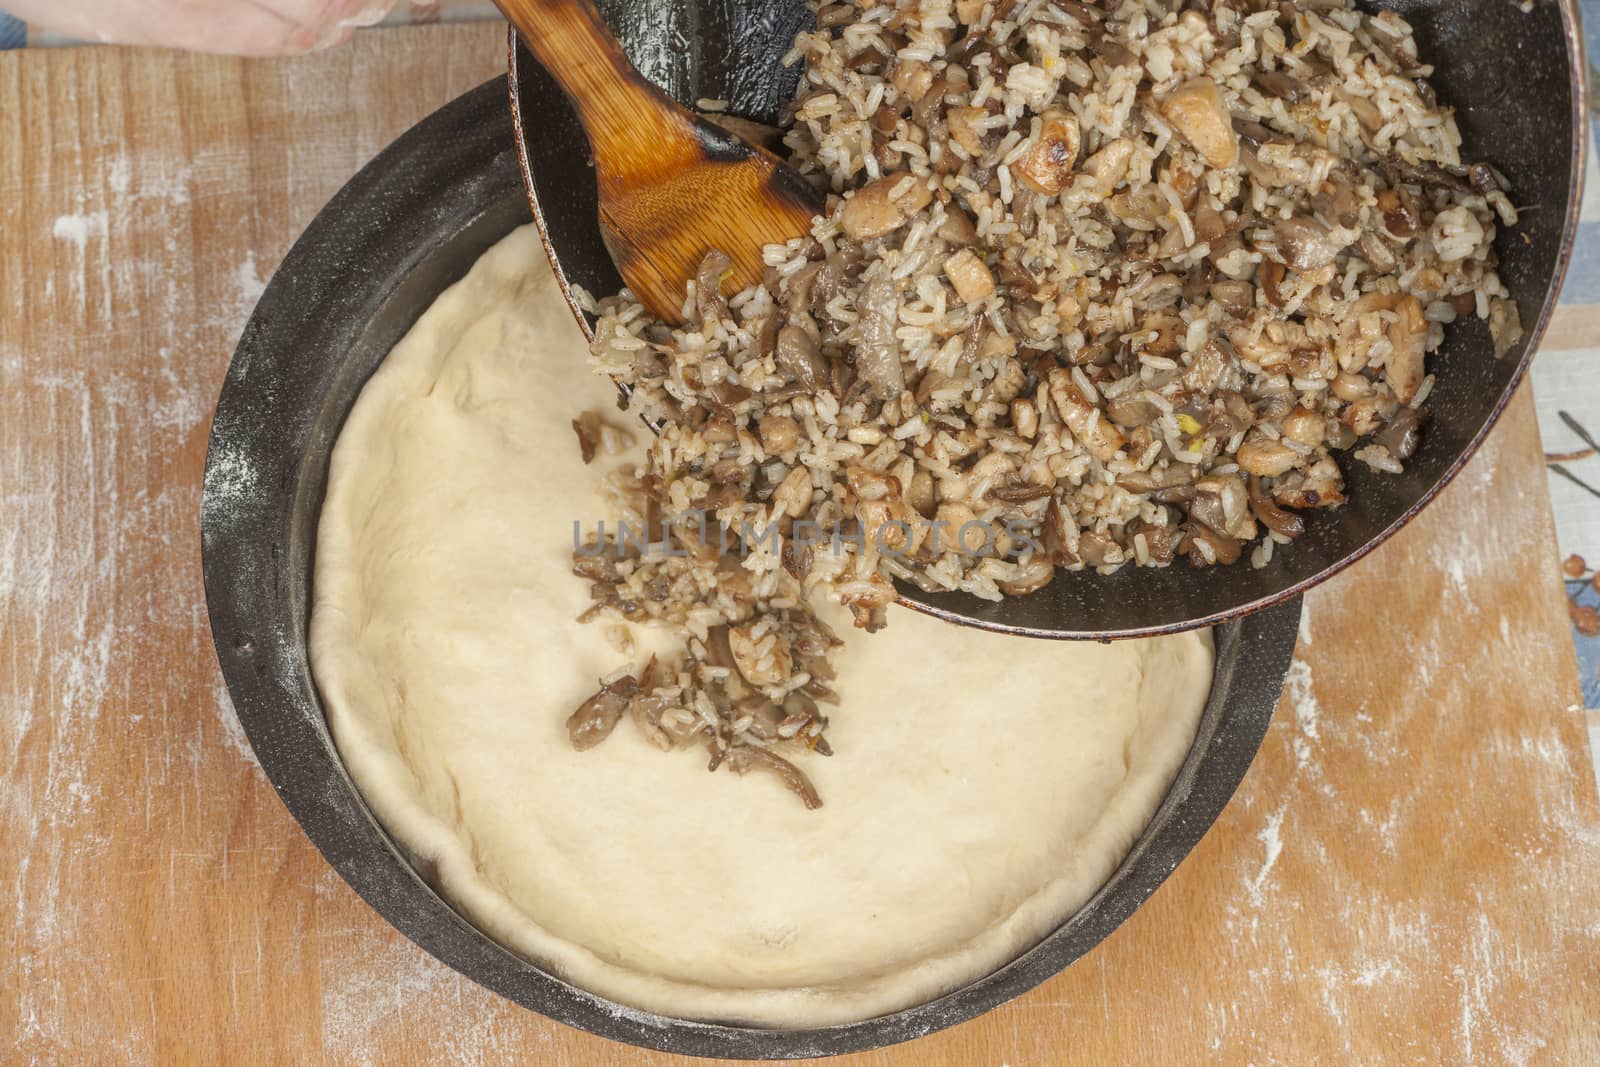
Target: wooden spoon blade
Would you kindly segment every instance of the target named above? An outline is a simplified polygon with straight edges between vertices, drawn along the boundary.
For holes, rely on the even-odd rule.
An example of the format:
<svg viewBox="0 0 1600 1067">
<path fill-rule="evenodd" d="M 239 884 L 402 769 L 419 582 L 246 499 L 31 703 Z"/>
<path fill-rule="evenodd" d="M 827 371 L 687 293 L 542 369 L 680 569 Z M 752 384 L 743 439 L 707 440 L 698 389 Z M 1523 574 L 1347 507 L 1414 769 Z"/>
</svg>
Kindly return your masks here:
<svg viewBox="0 0 1600 1067">
<path fill-rule="evenodd" d="M 762 248 L 806 235 L 824 199 L 796 172 L 771 153 L 688 111 L 638 74 L 588 0 L 496 0 L 536 56 L 573 101 L 590 142 L 597 175 L 602 234 L 625 284 L 653 314 L 669 322 L 680 322 L 686 288 L 707 253 L 720 250 L 732 259 L 732 272 L 725 282 L 734 291 L 759 283 L 765 271 Z"/>
</svg>

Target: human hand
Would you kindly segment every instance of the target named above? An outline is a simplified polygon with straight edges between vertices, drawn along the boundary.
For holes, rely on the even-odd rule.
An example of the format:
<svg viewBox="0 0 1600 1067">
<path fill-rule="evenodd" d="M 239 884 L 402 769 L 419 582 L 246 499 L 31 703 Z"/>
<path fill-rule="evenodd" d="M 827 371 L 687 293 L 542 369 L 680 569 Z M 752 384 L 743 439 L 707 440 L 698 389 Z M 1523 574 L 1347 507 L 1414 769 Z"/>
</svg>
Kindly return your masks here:
<svg viewBox="0 0 1600 1067">
<path fill-rule="evenodd" d="M 302 53 L 347 41 L 354 28 L 379 22 L 393 6 L 396 0 L 0 0 L 1 7 L 31 25 L 81 40 L 123 44 L 163 46 L 194 51 L 258 56 Z"/>
</svg>

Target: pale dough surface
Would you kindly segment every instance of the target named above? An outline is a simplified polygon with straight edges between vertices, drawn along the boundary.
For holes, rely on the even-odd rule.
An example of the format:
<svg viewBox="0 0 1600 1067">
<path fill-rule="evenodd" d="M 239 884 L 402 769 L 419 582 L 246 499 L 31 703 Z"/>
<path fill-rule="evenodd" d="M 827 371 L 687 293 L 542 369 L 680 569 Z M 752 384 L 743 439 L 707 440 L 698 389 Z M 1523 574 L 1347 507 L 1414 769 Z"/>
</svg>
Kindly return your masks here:
<svg viewBox="0 0 1600 1067">
<path fill-rule="evenodd" d="M 1078 908 L 1109 875 L 1151 815 L 1189 748 L 1209 686 L 1213 653 L 1205 633 L 1102 646 L 1007 639 L 949 626 L 897 608 L 880 635 L 847 633 L 830 736 L 836 756 L 802 758 L 826 805 L 809 812 L 770 775 L 707 774 L 703 749 L 661 754 L 626 721 L 598 748 L 579 754 L 567 744 L 563 719 L 626 659 L 576 616 L 588 605 L 586 584 L 569 573 L 573 521 L 607 517 L 596 489 L 597 467 L 582 465 L 569 420 L 581 409 L 608 410 L 614 394 L 584 367 L 584 343 L 564 306 L 531 226 L 500 242 L 426 313 L 365 387 L 337 443 L 318 536 L 310 654 L 334 736 L 351 774 L 382 821 L 447 897 L 490 934 L 582 988 L 639 1008 L 682 1017 L 778 1026 L 821 1025 L 864 1018 L 925 1001 L 1009 961 Z M 645 645 L 671 638 L 634 630 Z"/>
</svg>

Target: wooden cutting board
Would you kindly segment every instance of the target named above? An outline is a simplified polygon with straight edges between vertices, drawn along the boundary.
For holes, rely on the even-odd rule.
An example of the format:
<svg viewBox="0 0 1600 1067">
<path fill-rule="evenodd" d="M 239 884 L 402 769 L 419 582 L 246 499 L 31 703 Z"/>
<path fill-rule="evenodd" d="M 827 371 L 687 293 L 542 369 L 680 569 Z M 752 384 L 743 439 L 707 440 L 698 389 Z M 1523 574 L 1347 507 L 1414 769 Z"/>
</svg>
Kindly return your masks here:
<svg viewBox="0 0 1600 1067">
<path fill-rule="evenodd" d="M 361 163 L 426 112 L 503 69 L 501 30 L 484 25 L 374 31 L 336 53 L 263 63 L 111 49 L 0 53 L 0 526 L 0 1021 L 13 1061 L 458 1064 L 505 1060 L 581 1064 L 667 1062 L 543 1020 L 460 978 L 396 934 L 323 864 L 253 763 L 215 666 L 202 594 L 197 525 L 208 418 L 233 345 L 257 294 L 296 234 Z M 1438 503 L 1370 559 L 1309 597 L 1297 663 L 1265 745 L 1234 803 L 1169 883 L 1112 938 L 1056 980 L 981 1019 L 861 1064 L 1600 1062 L 1600 825 L 1531 404 L 1524 391 L 1484 449 Z"/>
</svg>

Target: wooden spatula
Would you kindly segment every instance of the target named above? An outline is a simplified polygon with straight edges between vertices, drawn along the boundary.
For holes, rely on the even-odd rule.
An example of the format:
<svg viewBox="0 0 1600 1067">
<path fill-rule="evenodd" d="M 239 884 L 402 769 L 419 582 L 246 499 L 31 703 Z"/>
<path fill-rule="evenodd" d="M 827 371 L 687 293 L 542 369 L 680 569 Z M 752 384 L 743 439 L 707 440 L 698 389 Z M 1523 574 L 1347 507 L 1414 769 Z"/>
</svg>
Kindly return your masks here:
<svg viewBox="0 0 1600 1067">
<path fill-rule="evenodd" d="M 797 173 L 771 154 L 692 114 L 636 72 L 589 0 L 496 0 L 535 56 L 572 99 L 588 136 L 598 177 L 600 229 L 622 280 L 652 313 L 668 322 L 680 322 L 686 284 L 708 252 L 719 249 L 732 259 L 732 273 L 722 284 L 728 294 L 760 281 L 765 268 L 760 249 L 806 233 L 822 199 Z"/>
</svg>

